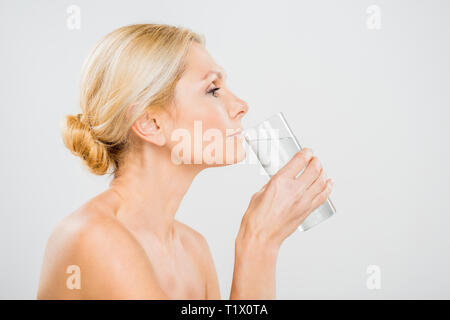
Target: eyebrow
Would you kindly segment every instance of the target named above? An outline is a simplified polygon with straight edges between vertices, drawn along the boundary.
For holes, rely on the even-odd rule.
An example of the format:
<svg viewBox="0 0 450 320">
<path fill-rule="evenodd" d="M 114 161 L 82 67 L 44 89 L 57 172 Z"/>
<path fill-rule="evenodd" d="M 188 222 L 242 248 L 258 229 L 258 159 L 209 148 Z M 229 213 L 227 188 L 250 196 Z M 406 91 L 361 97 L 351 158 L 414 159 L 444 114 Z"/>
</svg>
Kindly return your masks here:
<svg viewBox="0 0 450 320">
<path fill-rule="evenodd" d="M 217 70 L 210 70 L 205 76 L 203 79 L 203 80 L 207 79 L 210 74 L 216 74 L 219 79 L 226 79 L 227 75 L 226 72 L 222 72 Z"/>
</svg>

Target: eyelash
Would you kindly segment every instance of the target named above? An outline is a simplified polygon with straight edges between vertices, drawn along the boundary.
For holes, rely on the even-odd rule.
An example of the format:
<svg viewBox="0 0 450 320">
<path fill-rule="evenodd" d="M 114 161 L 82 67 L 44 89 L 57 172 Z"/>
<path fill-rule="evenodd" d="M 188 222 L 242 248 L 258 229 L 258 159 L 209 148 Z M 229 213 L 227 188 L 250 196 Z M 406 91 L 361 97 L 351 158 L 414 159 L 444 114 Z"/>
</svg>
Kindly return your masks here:
<svg viewBox="0 0 450 320">
<path fill-rule="evenodd" d="M 216 97 L 218 96 L 214 95 L 215 91 L 219 90 L 220 88 L 221 87 L 217 87 L 215 88 L 214 88 L 208 91 L 208 94 L 212 94 L 215 98 Z"/>
</svg>

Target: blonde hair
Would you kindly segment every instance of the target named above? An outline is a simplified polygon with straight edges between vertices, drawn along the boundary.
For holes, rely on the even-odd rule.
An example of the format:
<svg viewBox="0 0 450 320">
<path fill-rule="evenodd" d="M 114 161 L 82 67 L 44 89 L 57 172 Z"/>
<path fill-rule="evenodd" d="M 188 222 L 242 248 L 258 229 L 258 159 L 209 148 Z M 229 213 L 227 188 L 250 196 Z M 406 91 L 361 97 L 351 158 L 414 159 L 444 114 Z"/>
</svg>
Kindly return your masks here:
<svg viewBox="0 0 450 320">
<path fill-rule="evenodd" d="M 80 157 L 92 173 L 103 176 L 112 167 L 111 174 L 115 175 L 129 143 L 129 134 L 132 124 L 148 109 L 165 108 L 173 102 L 175 86 L 186 68 L 185 56 L 192 41 L 205 45 L 205 37 L 186 28 L 162 24 L 136 24 L 122 27 L 106 35 L 95 47 L 84 62 L 81 79 L 80 105 L 82 112 L 76 115 L 67 115 L 62 124 L 62 135 L 65 146 L 74 154 Z"/>
</svg>

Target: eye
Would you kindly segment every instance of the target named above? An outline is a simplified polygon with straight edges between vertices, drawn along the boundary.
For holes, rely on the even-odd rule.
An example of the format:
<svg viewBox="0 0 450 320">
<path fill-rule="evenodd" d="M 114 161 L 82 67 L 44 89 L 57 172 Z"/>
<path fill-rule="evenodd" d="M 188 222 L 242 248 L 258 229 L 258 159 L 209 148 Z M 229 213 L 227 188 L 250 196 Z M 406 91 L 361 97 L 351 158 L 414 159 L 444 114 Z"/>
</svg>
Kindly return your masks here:
<svg viewBox="0 0 450 320">
<path fill-rule="evenodd" d="M 214 88 L 208 91 L 208 94 L 211 94 L 215 97 L 219 97 L 215 95 L 215 92 L 221 88 L 219 87 L 215 87 L 217 88 Z"/>
</svg>

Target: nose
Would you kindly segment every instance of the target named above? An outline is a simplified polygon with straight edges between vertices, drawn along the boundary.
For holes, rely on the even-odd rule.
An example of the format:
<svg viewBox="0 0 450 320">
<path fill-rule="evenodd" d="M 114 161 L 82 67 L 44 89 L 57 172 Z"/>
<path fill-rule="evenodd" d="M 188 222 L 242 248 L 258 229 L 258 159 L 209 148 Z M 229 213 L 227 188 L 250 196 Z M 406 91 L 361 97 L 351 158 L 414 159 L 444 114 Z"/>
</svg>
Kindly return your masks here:
<svg viewBox="0 0 450 320">
<path fill-rule="evenodd" d="M 237 99 L 230 111 L 230 118 L 235 120 L 239 120 L 247 113 L 249 108 L 247 102 L 241 99 L 237 98 L 235 99 Z"/>
</svg>

